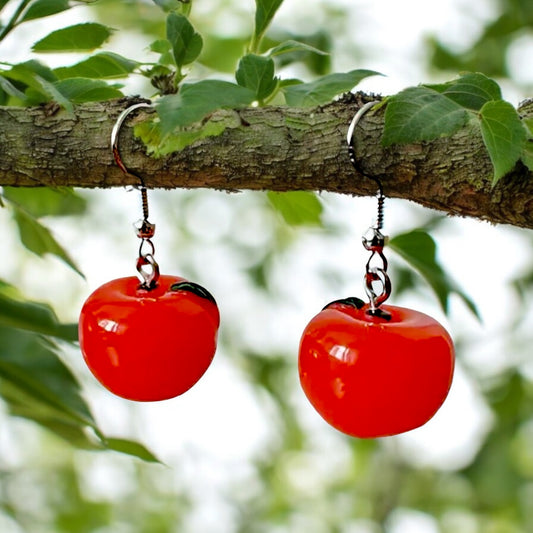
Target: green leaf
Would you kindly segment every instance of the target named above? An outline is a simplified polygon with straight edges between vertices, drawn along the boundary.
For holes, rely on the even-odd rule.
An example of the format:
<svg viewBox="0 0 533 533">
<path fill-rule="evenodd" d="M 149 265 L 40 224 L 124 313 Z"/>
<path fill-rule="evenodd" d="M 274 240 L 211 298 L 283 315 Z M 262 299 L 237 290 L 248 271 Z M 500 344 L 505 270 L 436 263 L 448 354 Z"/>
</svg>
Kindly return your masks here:
<svg viewBox="0 0 533 533">
<path fill-rule="evenodd" d="M 209 35 L 202 50 L 201 64 L 215 71 L 231 74 L 235 74 L 235 66 L 238 62 L 247 46 L 247 40 L 243 37 L 228 37 L 217 35 Z"/>
<path fill-rule="evenodd" d="M 26 301 L 18 294 L 14 288 L 4 282 L 0 283 L 0 325 L 12 327 L 33 332 L 57 337 L 67 341 L 74 342 L 78 340 L 78 331 L 77 324 L 61 324 L 58 320 L 52 308 L 46 304 L 34 302 Z"/>
<path fill-rule="evenodd" d="M 446 273 L 441 265 L 437 260 L 437 247 L 435 242 L 429 234 L 421 230 L 416 230 L 399 235 L 390 240 L 388 245 L 392 249 L 410 264 L 427 282 L 435 293 L 444 312 L 448 314 L 449 295 L 454 294 L 459 296 L 475 316 L 480 319 L 479 313 L 473 301 L 462 291 L 454 280 Z"/>
<path fill-rule="evenodd" d="M 521 157 L 527 140 L 527 131 L 521 121 L 517 111 L 510 103 L 504 101 L 486 102 L 480 111 L 481 121 L 481 131 L 484 143 L 489 153 L 494 169 L 493 186 L 497 183 L 501 178 L 511 171 Z"/>
<path fill-rule="evenodd" d="M 47 216 L 79 215 L 86 211 L 87 201 L 72 189 L 64 187 L 58 188 L 49 188 L 45 187 L 39 188 L 7 187 L 3 187 L 3 196 L 8 200 L 16 204 L 21 207 L 27 212 L 36 218 Z"/>
<path fill-rule="evenodd" d="M 37 61 L 33 60 L 13 66 L 10 71 L 4 72 L 4 76 L 27 85 L 29 89 L 26 93 L 28 103 L 40 103 L 52 100 L 56 102 L 69 112 L 73 112 L 73 104 L 59 92 L 54 84 L 56 80 L 55 76 L 51 70 Z M 32 97 L 37 101 L 32 102 Z M 32 96 L 32 89 L 34 93 Z"/>
<path fill-rule="evenodd" d="M 408 88 L 391 97 L 388 102 L 385 115 L 385 126 L 382 141 L 384 146 L 395 144 L 406 144 L 421 141 L 427 141 L 452 134 L 466 124 L 468 117 L 467 111 L 460 105 L 437 91 L 423 86 Z"/>
<path fill-rule="evenodd" d="M 4 106 L 8 105 L 9 95 L 3 90 L 2 89 L 0 84 L 0 105 Z M 2 207 L 2 203 L 0 198 L 0 207 Z"/>
<path fill-rule="evenodd" d="M 134 456 L 146 462 L 160 463 L 161 461 L 149 450 L 142 444 L 127 439 L 111 438 L 106 438 L 103 442 L 106 448 L 112 450 L 127 454 L 131 456 Z"/>
<path fill-rule="evenodd" d="M 86 450 L 113 450 L 133 456 L 149 462 L 159 462 L 155 455 L 139 443 L 123 439 L 107 438 L 99 429 L 86 403 L 81 395 L 79 384 L 72 373 L 59 358 L 57 345 L 48 339 L 36 334 L 0 326 L 0 394 L 12 415 L 22 417 L 33 421 L 75 446 Z"/>
<path fill-rule="evenodd" d="M 280 88 L 290 87 L 290 86 L 303 84 L 304 82 L 305 81 L 295 78 L 286 78 L 288 79 L 283 79 L 279 81 L 279 84 Z"/>
<path fill-rule="evenodd" d="M 173 10 L 174 10 L 178 7 L 180 0 L 153 0 L 154 3 L 166 12 Z"/>
<path fill-rule="evenodd" d="M 258 52 L 260 43 L 266 31 L 277 11 L 283 2 L 283 0 L 256 0 L 255 24 L 253 38 L 251 48 L 251 52 Z"/>
<path fill-rule="evenodd" d="M 34 410 L 26 409 L 24 416 L 42 423 L 49 419 L 77 425 L 95 427 L 95 422 L 88 407 L 79 393 L 79 385 L 71 372 L 62 362 L 57 355 L 58 347 L 51 341 L 38 335 L 0 326 L 0 373 L 2 396 L 6 398 L 5 381 L 13 387 L 7 399 L 14 403 L 31 405 Z"/>
<path fill-rule="evenodd" d="M 137 124 L 134 129 L 134 133 L 136 137 L 141 139 L 145 145 L 148 154 L 158 158 L 183 149 L 197 141 L 207 137 L 211 137 L 220 135 L 229 127 L 237 127 L 241 124 L 237 117 L 234 118 L 236 123 L 232 124 L 227 120 L 214 121 L 208 120 L 196 127 L 190 127 L 183 129 L 177 129 L 168 134 L 163 135 L 160 121 L 148 121 Z"/>
<path fill-rule="evenodd" d="M 319 198 L 315 193 L 306 191 L 276 192 L 268 191 L 267 197 L 271 205 L 284 219 L 287 224 L 297 226 L 307 225 L 308 226 L 322 226 L 322 221 L 323 205 Z"/>
<path fill-rule="evenodd" d="M 187 17 L 178 13 L 172 12 L 167 16 L 167 40 L 171 43 L 175 62 L 179 69 L 183 66 L 192 63 L 200 55 L 203 45 L 203 41 L 201 35 L 197 33 Z"/>
<path fill-rule="evenodd" d="M 160 39 L 151 43 L 149 47 L 150 51 L 161 54 L 164 54 L 171 51 L 172 47 L 172 45 L 169 40 L 165 39 Z"/>
<path fill-rule="evenodd" d="M 490 101 L 501 100 L 502 96 L 500 87 L 495 81 L 480 73 L 468 73 L 453 81 L 440 85 L 426 85 L 426 87 L 431 88 L 440 92 L 445 96 L 465 108 L 470 110 L 479 111 L 484 104 Z"/>
<path fill-rule="evenodd" d="M 524 146 L 521 156 L 521 160 L 526 167 L 531 171 L 533 171 L 533 139 L 528 139 Z"/>
<path fill-rule="evenodd" d="M 54 70 L 55 74 L 59 80 L 78 77 L 83 78 L 105 79 L 120 78 L 126 77 L 138 67 L 139 63 L 110 52 L 103 52 L 92 56 L 74 65 L 67 67 L 61 67 Z"/>
<path fill-rule="evenodd" d="M 42 225 L 39 221 L 17 206 L 14 206 L 14 218 L 19 230 L 20 237 L 23 244 L 26 248 L 40 257 L 46 254 L 53 254 L 63 261 L 82 277 L 84 276 L 79 269 L 67 253 L 57 242 L 47 228 Z"/>
<path fill-rule="evenodd" d="M 70 7 L 69 0 L 37 0 L 31 4 L 17 24 L 28 21 L 46 17 L 68 10 Z"/>
<path fill-rule="evenodd" d="M 522 119 L 523 124 L 526 129 L 526 134 L 527 138 L 524 144 L 523 151 L 521 157 L 523 164 L 526 165 L 529 170 L 533 170 L 533 118 L 526 117 Z"/>
<path fill-rule="evenodd" d="M 34 75 L 34 79 L 36 86 L 31 88 L 35 90 L 40 94 L 46 97 L 46 101 L 51 100 L 56 102 L 67 111 L 72 114 L 73 110 L 73 106 L 71 101 L 67 98 L 56 88 L 55 84 L 51 83 L 37 75 Z"/>
<path fill-rule="evenodd" d="M 533 118 L 531 117 L 524 117 L 522 120 L 524 124 L 527 129 L 528 135 L 528 137 L 533 137 Z"/>
<path fill-rule="evenodd" d="M 358 69 L 345 73 L 338 73 L 327 75 L 309 83 L 287 86 L 283 88 L 286 101 L 289 106 L 302 107 L 322 105 L 328 103 L 336 96 L 342 93 L 351 91 L 360 81 L 369 76 L 380 75 L 379 73 L 371 70 Z"/>
<path fill-rule="evenodd" d="M 8 77 L 26 84 L 26 85 L 31 86 L 32 75 L 36 74 L 45 80 L 52 83 L 58 80 L 57 78 L 52 69 L 51 69 L 46 65 L 36 60 L 30 60 L 14 65 L 11 70 L 5 73 Z"/>
<path fill-rule="evenodd" d="M 158 100 L 156 106 L 161 122 L 163 134 L 169 133 L 179 126 L 186 126 L 201 120 L 208 114 L 218 109 L 225 108 L 235 108 L 247 105 L 254 101 L 255 97 L 254 93 L 248 89 L 229 82 L 217 80 L 205 80 L 192 84 L 182 84 L 179 93 L 175 95 L 165 96 Z"/>
<path fill-rule="evenodd" d="M 105 81 L 79 77 L 81 78 L 72 78 L 63 80 L 55 83 L 56 89 L 70 101 L 77 104 L 94 101 L 103 101 L 115 98 L 119 98 L 124 95 L 117 87 L 108 85 Z"/>
<path fill-rule="evenodd" d="M 293 40 L 287 40 L 272 48 L 267 52 L 267 56 L 273 57 L 278 56 L 284 54 L 296 52 L 308 52 L 324 56 L 326 56 L 330 54 L 310 45 Z"/>
<path fill-rule="evenodd" d="M 83 23 L 56 30 L 34 44 L 32 48 L 33 52 L 78 52 L 91 51 L 101 46 L 111 36 L 112 31 L 109 27 L 96 23 Z"/>
<path fill-rule="evenodd" d="M 239 85 L 247 88 L 254 92 L 256 100 L 262 101 L 271 94 L 276 88 L 277 84 L 277 80 L 274 75 L 275 67 L 273 59 L 253 54 L 247 54 L 240 59 L 236 73 L 236 80 Z"/>
<path fill-rule="evenodd" d="M 15 87 L 10 81 L 1 75 L 0 76 L 0 86 L 5 93 L 20 100 L 22 102 L 26 102 L 26 95 Z"/>
</svg>

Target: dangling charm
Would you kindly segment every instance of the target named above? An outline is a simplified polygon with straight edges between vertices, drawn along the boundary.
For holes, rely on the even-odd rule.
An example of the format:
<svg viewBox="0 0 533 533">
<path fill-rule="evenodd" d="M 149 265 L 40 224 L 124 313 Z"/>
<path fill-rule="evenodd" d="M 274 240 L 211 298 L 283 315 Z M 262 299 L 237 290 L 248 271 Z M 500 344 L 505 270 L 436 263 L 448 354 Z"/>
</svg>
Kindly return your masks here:
<svg viewBox="0 0 533 533">
<path fill-rule="evenodd" d="M 152 241 L 156 225 L 149 222 L 147 191 L 143 179 L 138 177 L 143 207 L 143 220 L 136 226 L 136 232 L 141 241 L 136 267 L 141 281 L 136 277 L 128 277 L 112 280 L 96 289 L 84 303 L 79 320 L 79 342 L 84 359 L 94 376 L 109 390 L 120 397 L 137 401 L 155 401 L 169 399 L 186 392 L 200 379 L 210 365 L 215 353 L 219 323 L 219 311 L 213 296 L 204 288 L 180 277 L 160 275 L 159 267 L 154 257 L 155 250 Z M 118 118 L 111 136 L 111 143 L 115 161 L 124 173 L 131 176 L 121 160 L 118 148 L 118 135 L 122 124 L 131 111 L 151 105 L 142 103 L 129 107 Z"/>
<path fill-rule="evenodd" d="M 380 181 L 373 178 L 378 186 L 378 216 L 376 222 L 363 237 L 363 245 L 371 254 L 366 266 L 365 289 L 369 302 L 352 297 L 332 302 L 310 321 L 301 338 L 299 353 L 299 374 L 302 387 L 311 404 L 327 422 L 343 433 L 360 438 L 373 438 L 394 435 L 417 428 L 430 420 L 444 402 L 452 382 L 454 367 L 454 348 L 452 339 L 442 325 L 432 318 L 415 310 L 383 304 L 391 295 L 391 284 L 387 271 L 388 264 L 383 252 L 387 239 L 382 233 L 385 196 Z M 351 162 L 358 171 L 352 140 L 354 129 L 363 114 L 378 102 L 371 102 L 364 105 L 355 116 L 348 130 L 347 142 Z"/>
</svg>

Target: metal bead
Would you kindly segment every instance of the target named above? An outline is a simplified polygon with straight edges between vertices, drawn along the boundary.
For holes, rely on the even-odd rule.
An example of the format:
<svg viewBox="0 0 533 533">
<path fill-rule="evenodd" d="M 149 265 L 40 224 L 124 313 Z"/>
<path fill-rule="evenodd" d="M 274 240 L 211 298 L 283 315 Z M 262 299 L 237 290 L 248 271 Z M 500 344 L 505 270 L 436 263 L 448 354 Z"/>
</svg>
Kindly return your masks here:
<svg viewBox="0 0 533 533">
<path fill-rule="evenodd" d="M 381 252 L 384 247 L 386 242 L 386 238 L 378 229 L 371 227 L 367 231 L 362 237 L 362 243 L 366 250 L 374 252 Z"/>
<path fill-rule="evenodd" d="M 135 228 L 137 237 L 144 239 L 150 239 L 154 236 L 155 232 L 156 225 L 151 223 L 147 220 L 143 220 L 135 223 Z"/>
</svg>

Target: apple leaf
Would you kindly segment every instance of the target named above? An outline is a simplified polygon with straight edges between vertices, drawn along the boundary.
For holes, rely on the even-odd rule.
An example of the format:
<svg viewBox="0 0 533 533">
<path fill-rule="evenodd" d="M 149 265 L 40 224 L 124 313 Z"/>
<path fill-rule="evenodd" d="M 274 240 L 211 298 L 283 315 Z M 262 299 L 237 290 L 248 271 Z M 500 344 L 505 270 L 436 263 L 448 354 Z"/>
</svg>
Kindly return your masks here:
<svg viewBox="0 0 533 533">
<path fill-rule="evenodd" d="M 385 147 L 394 144 L 406 144 L 421 141 L 427 141 L 452 134 L 466 124 L 468 117 L 466 109 L 456 102 L 437 91 L 427 87 L 420 86 L 408 88 L 393 96 L 388 101 L 385 114 L 385 125 L 382 142 Z"/>
<path fill-rule="evenodd" d="M 271 205 L 283 218 L 287 224 L 297 226 L 307 225 L 308 226 L 322 226 L 322 221 L 323 205 L 319 198 L 315 193 L 307 191 L 300 191 L 280 192 L 268 191 L 267 197 Z"/>
<path fill-rule="evenodd" d="M 527 141 L 527 132 L 516 110 L 510 103 L 503 101 L 486 102 L 480 111 L 481 121 L 481 132 L 494 168 L 493 186 L 497 183 L 501 178 L 511 171 L 521 157 Z"/>
<path fill-rule="evenodd" d="M 88 407 L 80 395 L 80 388 L 72 373 L 57 356 L 58 347 L 52 340 L 30 332 L 0 326 L 0 359 L 2 387 L 2 394 L 6 399 L 5 384 L 9 383 L 11 387 L 8 398 L 16 404 L 19 412 L 26 407 L 24 416 L 39 422 L 49 419 L 77 425 L 95 427 L 96 425 Z M 33 413 L 27 408 L 30 404 L 35 407 Z"/>
<path fill-rule="evenodd" d="M 74 342 L 78 340 L 78 329 L 77 324 L 64 324 L 60 323 L 52 308 L 46 304 L 27 301 L 20 295 L 16 293 L 15 289 L 4 282 L 0 283 L 0 326 L 7 326 L 60 338 L 67 341 Z"/>
<path fill-rule="evenodd" d="M 256 100 L 262 101 L 269 96 L 277 87 L 277 80 L 275 76 L 275 66 L 272 58 L 251 54 L 247 54 L 240 59 L 236 73 L 236 80 L 239 85 L 248 89 L 254 92 Z"/>
<path fill-rule="evenodd" d="M 117 54 L 110 52 L 103 52 L 94 55 L 75 64 L 67 67 L 60 67 L 55 69 L 54 73 L 60 80 L 68 78 L 84 78 L 105 79 L 120 78 L 127 77 L 140 63 L 123 57 Z"/>
<path fill-rule="evenodd" d="M 445 96 L 465 108 L 475 111 L 479 111 L 486 102 L 501 100 L 502 96 L 500 87 L 495 81 L 480 73 L 468 73 L 461 76 L 457 79 L 440 85 L 425 85 L 425 87 L 438 91 Z"/>
<path fill-rule="evenodd" d="M 15 65 L 10 70 L 3 73 L 4 76 L 10 79 L 21 83 L 27 86 L 25 97 L 27 102 L 34 104 L 46 102 L 52 100 L 56 102 L 69 112 L 73 112 L 73 104 L 54 86 L 57 79 L 53 71 L 46 66 L 35 60 L 25 62 Z"/>
<path fill-rule="evenodd" d="M 157 101 L 156 106 L 161 123 L 163 134 L 171 133 L 176 127 L 187 126 L 201 120 L 210 113 L 220 108 L 235 108 L 248 105 L 255 100 L 255 94 L 251 90 L 229 82 L 218 80 L 204 80 L 199 82 L 181 85 L 179 93 L 174 95 L 164 96 Z"/>
<path fill-rule="evenodd" d="M 32 48 L 33 52 L 87 52 L 99 48 L 102 44 L 108 40 L 112 33 L 111 28 L 98 23 L 82 23 L 54 31 L 34 44 Z"/>
<path fill-rule="evenodd" d="M 5 76 L 0 75 L 0 87 L 3 91 L 9 95 L 18 99 L 24 103 L 27 98 L 25 94 L 14 86 L 9 80 L 4 77 Z"/>
<path fill-rule="evenodd" d="M 82 277 L 84 277 L 81 271 L 67 253 L 55 239 L 52 235 L 49 229 L 42 225 L 36 218 L 32 217 L 29 213 L 14 205 L 13 204 L 14 214 L 14 219 L 18 227 L 21 240 L 23 244 L 28 250 L 41 257 L 47 254 L 52 254 L 58 257 Z"/>
<path fill-rule="evenodd" d="M 433 290 L 444 312 L 448 313 L 449 298 L 451 294 L 456 294 L 461 298 L 471 312 L 480 320 L 480 315 L 474 302 L 462 291 L 458 285 L 445 271 L 437 259 L 437 247 L 435 242 L 431 236 L 426 232 L 421 230 L 416 230 L 399 235 L 393 238 L 389 241 L 388 246 L 392 249 L 399 255 L 425 279 Z"/>
<path fill-rule="evenodd" d="M 199 56 L 203 46 L 203 41 L 201 36 L 194 28 L 186 16 L 179 14 L 175 12 L 171 12 L 167 18 L 167 40 L 171 43 L 174 59 L 178 68 L 191 63 Z"/>
<path fill-rule="evenodd" d="M 61 94 L 71 102 L 78 104 L 96 101 L 103 101 L 122 97 L 123 93 L 116 87 L 108 84 L 103 80 L 87 78 L 77 77 L 62 80 L 55 83 L 54 86 Z"/>
<path fill-rule="evenodd" d="M 137 442 L 125 439 L 115 438 L 104 438 L 103 443 L 107 449 L 116 451 L 136 457 L 146 462 L 157 463 L 161 463 L 161 461 L 149 450 L 143 445 Z"/>
<path fill-rule="evenodd" d="M 309 83 L 304 83 L 282 86 L 286 101 L 289 106 L 300 107 L 305 107 L 322 105 L 330 102 L 333 98 L 342 93 L 351 91 L 357 84 L 367 77 L 381 74 L 371 70 L 359 69 L 343 73 L 336 73 L 327 75 Z"/>
<path fill-rule="evenodd" d="M 40 335 L 7 327 L 0 325 L 0 394 L 11 414 L 33 421 L 78 448 L 90 450 L 113 450 L 128 454 L 145 461 L 158 462 L 157 458 L 141 444 L 123 439 L 109 438 L 102 434 L 88 406 L 82 396 L 79 384 L 74 376 L 58 356 L 59 347 L 52 341 Z"/>
<path fill-rule="evenodd" d="M 251 49 L 252 51 L 257 52 L 259 48 L 259 45 L 266 31 L 277 11 L 283 2 L 283 0 L 256 0 L 255 24 L 252 44 Z"/>
<path fill-rule="evenodd" d="M 34 217 L 78 215 L 85 213 L 87 206 L 87 201 L 71 188 L 64 187 L 56 188 L 43 187 L 37 188 L 13 187 L 4 186 L 1 194 L 6 199 L 22 208 Z"/>
<path fill-rule="evenodd" d="M 69 0 L 37 0 L 32 2 L 26 11 L 18 24 L 31 20 L 47 17 L 67 10 L 70 8 L 70 4 Z"/>
<path fill-rule="evenodd" d="M 268 50 L 267 55 L 271 57 L 279 56 L 279 55 L 296 52 L 310 52 L 316 54 L 326 56 L 330 54 L 312 46 L 298 41 L 292 40 L 287 40 L 272 48 Z"/>
</svg>

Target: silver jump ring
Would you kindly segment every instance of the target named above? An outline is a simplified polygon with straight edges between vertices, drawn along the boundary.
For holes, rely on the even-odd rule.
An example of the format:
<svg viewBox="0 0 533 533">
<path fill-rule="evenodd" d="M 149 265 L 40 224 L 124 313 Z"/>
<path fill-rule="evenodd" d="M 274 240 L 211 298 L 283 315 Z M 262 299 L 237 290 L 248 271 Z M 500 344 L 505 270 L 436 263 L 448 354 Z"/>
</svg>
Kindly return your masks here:
<svg viewBox="0 0 533 533">
<path fill-rule="evenodd" d="M 137 271 L 143 280 L 141 287 L 146 290 L 151 290 L 155 288 L 159 279 L 160 275 L 159 266 L 155 260 L 152 254 L 147 254 L 138 257 L 136 267 Z M 143 267 L 147 266 L 151 269 L 148 273 Z"/>
<path fill-rule="evenodd" d="M 386 271 L 382 268 L 372 268 L 367 271 L 365 277 L 365 291 L 370 301 L 370 308 L 373 312 L 382 305 L 390 296 L 392 288 L 390 279 Z M 379 293 L 375 291 L 373 284 L 378 281 L 381 285 L 381 289 Z"/>
<path fill-rule="evenodd" d="M 151 240 L 149 239 L 142 239 L 139 248 L 139 257 L 153 256 L 155 252 L 155 248 Z"/>
</svg>

